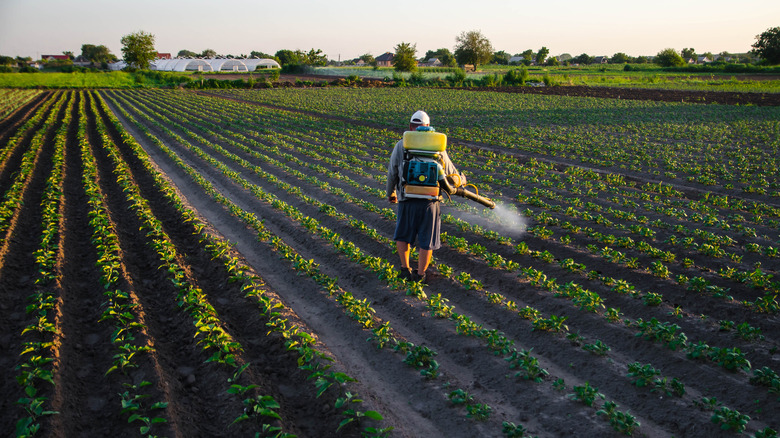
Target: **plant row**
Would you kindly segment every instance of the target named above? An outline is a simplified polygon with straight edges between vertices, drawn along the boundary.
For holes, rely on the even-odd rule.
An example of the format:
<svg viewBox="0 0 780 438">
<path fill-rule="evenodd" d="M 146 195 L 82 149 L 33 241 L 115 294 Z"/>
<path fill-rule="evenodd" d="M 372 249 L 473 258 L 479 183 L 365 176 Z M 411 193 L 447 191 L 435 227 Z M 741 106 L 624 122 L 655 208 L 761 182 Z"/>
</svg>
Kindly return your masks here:
<svg viewBox="0 0 780 438">
<path fill-rule="evenodd" d="M 63 98 L 69 101 L 64 104 L 66 111 L 56 134 L 56 141 L 52 158 L 52 170 L 47 180 L 41 203 L 43 212 L 42 223 L 43 230 L 38 248 L 34 253 L 37 272 L 34 291 L 28 298 L 29 304 L 26 308 L 26 313 L 33 319 L 21 332 L 24 350 L 19 355 L 23 361 L 16 367 L 20 372 L 16 380 L 22 387 L 24 395 L 16 402 L 24 409 L 25 415 L 16 422 L 16 436 L 33 436 L 40 430 L 39 417 L 57 413 L 46 407 L 47 398 L 43 394 L 40 384 L 45 382 L 54 386 L 52 366 L 55 356 L 55 341 L 57 334 L 56 317 L 58 297 L 56 281 L 58 274 L 56 268 L 59 252 L 59 230 L 61 229 L 62 187 L 64 176 L 64 157 L 65 141 L 70 124 L 71 116 L 70 109 L 74 104 L 71 98 Z"/>
</svg>

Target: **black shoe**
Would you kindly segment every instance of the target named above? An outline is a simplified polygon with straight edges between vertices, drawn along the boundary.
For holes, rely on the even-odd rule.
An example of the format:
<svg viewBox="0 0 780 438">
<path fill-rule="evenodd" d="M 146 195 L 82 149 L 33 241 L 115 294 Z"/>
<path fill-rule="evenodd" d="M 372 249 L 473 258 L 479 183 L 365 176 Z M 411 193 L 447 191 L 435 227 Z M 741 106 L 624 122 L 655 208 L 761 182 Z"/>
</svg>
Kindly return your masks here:
<svg viewBox="0 0 780 438">
<path fill-rule="evenodd" d="M 420 275 L 416 270 L 412 272 L 412 281 L 417 282 L 419 282 L 423 284 L 427 284 L 426 280 L 427 278 L 426 274 L 424 274 Z"/>
<path fill-rule="evenodd" d="M 399 278 L 403 280 L 411 281 L 413 278 L 412 270 L 409 268 L 399 268 L 398 271 L 398 278 Z"/>
</svg>

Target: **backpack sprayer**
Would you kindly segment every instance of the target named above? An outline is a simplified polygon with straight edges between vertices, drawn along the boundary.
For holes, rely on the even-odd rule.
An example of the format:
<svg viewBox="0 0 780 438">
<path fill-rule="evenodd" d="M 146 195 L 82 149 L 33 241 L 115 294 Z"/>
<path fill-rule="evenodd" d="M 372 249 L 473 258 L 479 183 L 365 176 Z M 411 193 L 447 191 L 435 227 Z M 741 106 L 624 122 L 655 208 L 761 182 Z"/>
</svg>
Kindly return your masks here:
<svg viewBox="0 0 780 438">
<path fill-rule="evenodd" d="M 447 139 L 445 134 L 436 132 L 433 128 L 422 126 L 415 131 L 406 131 L 403 135 L 404 156 L 403 183 L 404 195 L 409 198 L 440 199 L 442 190 L 447 195 L 456 195 L 472 200 L 492 209 L 495 208 L 495 202 L 478 194 L 478 189 L 472 184 L 466 184 L 465 178 L 458 174 L 446 175 L 443 166 L 442 152 L 446 150 Z M 465 189 L 469 186 L 474 187 L 474 193 Z"/>
</svg>

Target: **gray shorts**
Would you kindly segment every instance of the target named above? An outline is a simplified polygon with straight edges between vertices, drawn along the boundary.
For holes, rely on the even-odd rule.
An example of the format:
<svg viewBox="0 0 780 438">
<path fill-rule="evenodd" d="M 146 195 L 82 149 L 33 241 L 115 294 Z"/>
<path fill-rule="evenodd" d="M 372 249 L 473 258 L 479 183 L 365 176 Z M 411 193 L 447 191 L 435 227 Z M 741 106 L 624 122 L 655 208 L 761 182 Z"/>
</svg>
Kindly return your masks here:
<svg viewBox="0 0 780 438">
<path fill-rule="evenodd" d="M 441 221 L 441 216 L 440 203 L 436 201 L 421 199 L 408 199 L 399 203 L 397 214 L 397 224 L 393 239 L 411 244 L 417 243 L 418 249 L 431 250 L 435 250 L 441 247 L 440 235 Z"/>
</svg>

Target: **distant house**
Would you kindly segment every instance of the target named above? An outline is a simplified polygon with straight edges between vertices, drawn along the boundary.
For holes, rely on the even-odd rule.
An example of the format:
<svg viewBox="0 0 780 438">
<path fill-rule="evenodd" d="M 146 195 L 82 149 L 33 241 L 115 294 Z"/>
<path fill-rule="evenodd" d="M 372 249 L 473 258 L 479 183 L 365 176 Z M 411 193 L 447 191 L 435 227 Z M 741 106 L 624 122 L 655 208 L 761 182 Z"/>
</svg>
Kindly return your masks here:
<svg viewBox="0 0 780 438">
<path fill-rule="evenodd" d="M 377 66 L 382 67 L 391 67 L 394 59 L 394 53 L 391 52 L 387 52 L 375 58 L 376 62 L 377 62 Z"/>
<path fill-rule="evenodd" d="M 157 55 L 157 59 L 172 59 L 172 57 L 170 53 L 159 53 L 158 51 Z"/>
<path fill-rule="evenodd" d="M 73 61 L 74 65 L 84 67 L 91 66 L 92 62 L 88 59 L 82 55 L 78 55 Z"/>
<path fill-rule="evenodd" d="M 66 61 L 70 60 L 69 56 L 67 55 L 44 55 L 40 58 L 48 62 L 55 61 Z"/>
<path fill-rule="evenodd" d="M 366 62 L 362 59 L 357 59 L 355 63 L 356 66 L 362 66 L 366 65 Z"/>
<path fill-rule="evenodd" d="M 593 58 L 593 64 L 604 64 L 608 63 L 609 59 L 609 57 L 605 56 L 597 56 Z"/>
<path fill-rule="evenodd" d="M 419 65 L 422 67 L 440 67 L 444 65 L 438 58 L 431 58 L 420 63 Z"/>
<path fill-rule="evenodd" d="M 512 65 L 517 65 L 522 64 L 525 58 L 521 56 L 512 56 L 508 61 L 509 64 Z"/>
<path fill-rule="evenodd" d="M 708 57 L 704 56 L 698 56 L 696 63 L 699 64 L 710 63 L 714 61 Z"/>
</svg>

